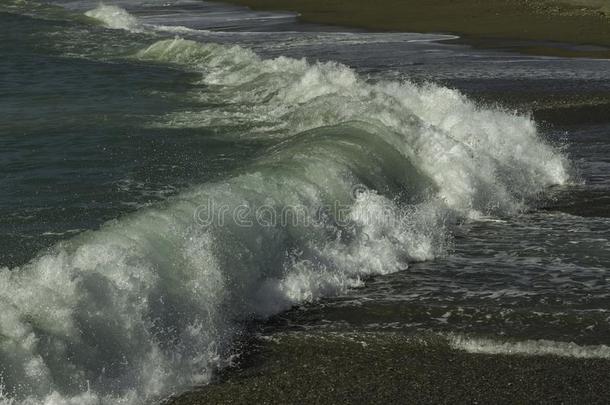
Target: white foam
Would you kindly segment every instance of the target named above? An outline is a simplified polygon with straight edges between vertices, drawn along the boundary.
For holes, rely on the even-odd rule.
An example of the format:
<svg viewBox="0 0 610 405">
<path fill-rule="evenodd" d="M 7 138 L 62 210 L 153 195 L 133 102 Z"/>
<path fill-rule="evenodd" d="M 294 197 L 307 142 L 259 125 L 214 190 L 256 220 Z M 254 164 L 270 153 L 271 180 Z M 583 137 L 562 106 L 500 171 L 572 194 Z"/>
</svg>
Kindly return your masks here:
<svg viewBox="0 0 610 405">
<path fill-rule="evenodd" d="M 115 5 L 109 5 L 101 4 L 96 8 L 86 12 L 85 15 L 100 21 L 107 27 L 113 29 L 121 29 L 136 33 L 141 33 L 146 31 L 145 26 L 140 21 L 125 10 Z"/>
<path fill-rule="evenodd" d="M 582 358 L 589 358 L 610 359 L 610 347 L 605 345 L 594 345 L 584 346 L 576 344 L 572 342 L 564 342 L 545 340 L 507 341 L 501 341 L 489 339 L 473 338 L 462 336 L 453 336 L 449 338 L 450 346 L 455 349 L 462 350 L 471 353 L 512 355 L 539 356 L 552 356 Z"/>
<path fill-rule="evenodd" d="M 122 8 L 115 5 L 107 5 L 102 3 L 94 9 L 85 12 L 85 15 L 101 22 L 106 27 L 112 29 L 116 29 L 128 31 L 134 33 L 147 33 L 164 32 L 178 34 L 183 34 L 209 32 L 206 30 L 197 30 L 182 26 L 176 26 L 160 25 L 145 23 Z"/>
</svg>

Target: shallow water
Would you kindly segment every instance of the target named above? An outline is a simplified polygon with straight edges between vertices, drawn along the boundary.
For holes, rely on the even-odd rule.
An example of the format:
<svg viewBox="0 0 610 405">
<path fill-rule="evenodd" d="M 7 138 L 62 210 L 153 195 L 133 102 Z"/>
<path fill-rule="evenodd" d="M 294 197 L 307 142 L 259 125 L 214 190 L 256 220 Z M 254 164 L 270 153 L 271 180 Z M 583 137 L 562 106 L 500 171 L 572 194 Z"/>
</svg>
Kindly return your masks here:
<svg viewBox="0 0 610 405">
<path fill-rule="evenodd" d="M 393 331 L 440 334 L 461 350 L 608 358 L 609 325 L 608 224 L 610 119 L 569 126 L 536 123 L 530 116 L 488 102 L 560 97 L 598 97 L 610 91 L 610 61 L 535 57 L 480 50 L 444 43 L 452 36 L 364 32 L 297 23 L 295 15 L 253 12 L 235 7 L 196 1 L 117 1 L 106 7 L 90 1 L 9 1 L 0 5 L 0 74 L 0 148 L 3 194 L 0 200 L 0 378 L 5 400 L 38 403 L 141 403 L 209 381 L 217 369 L 229 364 L 249 321 L 283 313 L 264 328 L 346 331 Z"/>
</svg>

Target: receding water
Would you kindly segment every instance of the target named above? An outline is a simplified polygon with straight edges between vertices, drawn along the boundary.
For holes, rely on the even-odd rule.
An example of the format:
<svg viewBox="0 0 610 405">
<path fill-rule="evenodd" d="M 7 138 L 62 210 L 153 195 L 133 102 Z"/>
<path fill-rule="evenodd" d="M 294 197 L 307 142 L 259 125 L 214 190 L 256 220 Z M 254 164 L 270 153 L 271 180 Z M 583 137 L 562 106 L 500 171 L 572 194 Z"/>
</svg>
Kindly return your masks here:
<svg viewBox="0 0 610 405">
<path fill-rule="evenodd" d="M 610 61 L 522 56 L 449 44 L 450 36 L 397 33 L 370 33 L 298 23 L 294 15 L 254 12 L 231 6 L 187 0 L 97 2 L 5 0 L 0 6 L 0 151 L 2 193 L 0 200 L 0 395 L 1 403 L 146 403 L 209 380 L 218 369 L 230 363 L 245 324 L 291 310 L 290 321 L 273 323 L 281 329 L 429 332 L 445 336 L 455 348 L 471 351 L 609 358 L 610 314 L 609 277 L 610 119 L 599 113 L 589 121 L 538 122 L 526 111 L 531 100 L 598 99 L 610 90 Z"/>
</svg>

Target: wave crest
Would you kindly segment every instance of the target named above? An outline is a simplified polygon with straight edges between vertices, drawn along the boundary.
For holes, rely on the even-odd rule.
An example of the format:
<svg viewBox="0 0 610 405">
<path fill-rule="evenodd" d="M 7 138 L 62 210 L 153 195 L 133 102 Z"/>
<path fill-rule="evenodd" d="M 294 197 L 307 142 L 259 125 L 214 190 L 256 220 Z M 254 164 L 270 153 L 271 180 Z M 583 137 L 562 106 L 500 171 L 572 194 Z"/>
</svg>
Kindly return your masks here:
<svg viewBox="0 0 610 405">
<path fill-rule="evenodd" d="M 561 154 L 540 139 L 535 123 L 528 117 L 496 109 L 482 108 L 457 91 L 431 84 L 419 86 L 409 82 L 393 82 L 369 83 L 348 67 L 332 62 L 314 63 L 282 57 L 268 60 L 262 59 L 248 49 L 175 39 L 159 41 L 135 55 L 141 60 L 175 63 L 202 72 L 202 83 L 208 86 L 197 96 L 206 101 L 223 100 L 230 102 L 229 106 L 169 115 L 166 125 L 187 127 L 232 125 L 236 122 L 247 123 L 254 134 L 259 133 L 263 136 L 290 137 L 307 130 L 354 121 L 365 122 L 373 128 L 370 138 L 389 144 L 438 187 L 438 195 L 450 207 L 472 216 L 495 214 L 509 215 L 524 208 L 524 202 L 534 197 L 546 187 L 569 182 L 569 164 Z"/>
</svg>

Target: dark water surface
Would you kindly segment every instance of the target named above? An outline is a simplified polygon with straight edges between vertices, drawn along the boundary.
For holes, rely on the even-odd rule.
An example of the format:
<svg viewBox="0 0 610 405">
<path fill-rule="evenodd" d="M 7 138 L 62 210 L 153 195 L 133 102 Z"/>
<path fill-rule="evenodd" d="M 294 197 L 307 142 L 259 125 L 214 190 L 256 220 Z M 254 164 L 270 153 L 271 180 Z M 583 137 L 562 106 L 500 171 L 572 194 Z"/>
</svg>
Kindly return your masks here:
<svg viewBox="0 0 610 405">
<path fill-rule="evenodd" d="M 254 328 L 266 334 L 300 331 L 315 333 L 395 333 L 436 337 L 461 351 L 610 359 L 610 210 L 610 61 L 524 56 L 443 43 L 449 36 L 400 33 L 370 33 L 298 23 L 294 15 L 254 12 L 232 6 L 191 0 L 139 1 L 61 1 L 37 2 L 8 0 L 0 4 L 0 240 L 0 403 L 14 399 L 31 403 L 144 403 L 210 380 L 236 353 L 234 342 L 243 338 L 249 322 L 276 316 Z"/>
</svg>

